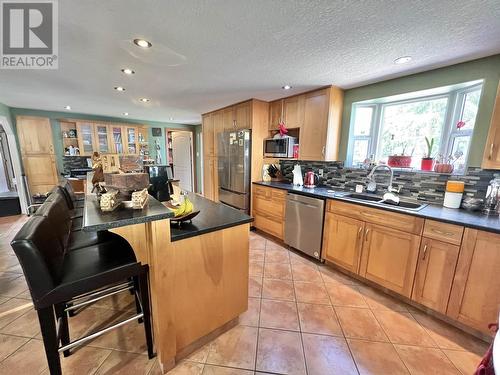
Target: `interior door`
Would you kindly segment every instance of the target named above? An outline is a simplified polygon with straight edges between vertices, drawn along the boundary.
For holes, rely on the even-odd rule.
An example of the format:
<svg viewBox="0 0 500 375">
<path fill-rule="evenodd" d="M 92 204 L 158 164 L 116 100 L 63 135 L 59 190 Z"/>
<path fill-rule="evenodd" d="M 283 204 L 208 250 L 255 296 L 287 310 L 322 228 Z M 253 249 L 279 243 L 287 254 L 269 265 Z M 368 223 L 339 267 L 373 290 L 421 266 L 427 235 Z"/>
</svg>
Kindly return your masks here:
<svg viewBox="0 0 500 375">
<path fill-rule="evenodd" d="M 179 185 L 182 190 L 193 191 L 192 166 L 191 134 L 191 132 L 183 131 L 172 131 L 173 164 L 174 178 L 180 180 Z"/>
</svg>

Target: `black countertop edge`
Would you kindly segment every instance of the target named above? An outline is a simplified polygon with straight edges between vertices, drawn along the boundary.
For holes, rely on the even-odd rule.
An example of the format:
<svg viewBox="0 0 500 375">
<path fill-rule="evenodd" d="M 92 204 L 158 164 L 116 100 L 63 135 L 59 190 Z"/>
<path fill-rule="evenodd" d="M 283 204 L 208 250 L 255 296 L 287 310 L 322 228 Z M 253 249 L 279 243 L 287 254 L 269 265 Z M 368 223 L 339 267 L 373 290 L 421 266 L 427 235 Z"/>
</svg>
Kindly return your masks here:
<svg viewBox="0 0 500 375">
<path fill-rule="evenodd" d="M 188 222 L 182 223 L 180 227 L 177 222 L 171 221 L 171 241 L 173 242 L 224 229 L 240 225 L 251 223 L 254 219 L 245 213 L 221 203 L 214 202 L 194 193 L 189 193 L 188 196 L 194 206 L 195 210 L 200 210 L 200 213 L 192 219 L 191 223 Z"/>
<path fill-rule="evenodd" d="M 490 216 L 484 215 L 479 212 L 472 212 L 461 209 L 452 209 L 437 205 L 430 204 L 418 211 L 407 210 L 402 208 L 396 208 L 389 206 L 383 206 L 369 202 L 364 202 L 346 197 L 339 196 L 327 191 L 334 191 L 338 193 L 351 192 L 346 190 L 324 187 L 308 188 L 295 186 L 290 183 L 278 182 L 252 182 L 255 184 L 285 190 L 293 193 L 317 198 L 338 200 L 384 210 L 401 213 L 414 216 L 467 227 L 500 234 L 500 218 L 496 215 Z"/>
<path fill-rule="evenodd" d="M 110 212 L 102 212 L 97 202 L 96 196 L 87 194 L 85 199 L 82 231 L 98 231 L 131 225 L 172 218 L 175 214 L 150 195 L 147 206 L 140 210 L 136 210 L 129 208 L 119 207 Z"/>
</svg>

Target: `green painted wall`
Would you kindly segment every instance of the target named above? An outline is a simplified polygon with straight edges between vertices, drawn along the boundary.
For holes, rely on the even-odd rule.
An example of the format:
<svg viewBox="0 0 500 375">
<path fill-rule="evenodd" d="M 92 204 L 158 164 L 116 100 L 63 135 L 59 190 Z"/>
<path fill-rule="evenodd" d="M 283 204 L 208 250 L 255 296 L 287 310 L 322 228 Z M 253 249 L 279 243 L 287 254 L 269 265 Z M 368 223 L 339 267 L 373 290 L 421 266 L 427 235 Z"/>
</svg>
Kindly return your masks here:
<svg viewBox="0 0 500 375">
<path fill-rule="evenodd" d="M 2 103 L 0 103 L 0 116 L 5 116 L 11 125 L 13 123 L 11 114 L 10 109 L 10 108 Z"/>
<path fill-rule="evenodd" d="M 498 85 L 500 78 L 500 54 L 489 57 L 416 74 L 347 90 L 344 93 L 344 104 L 339 159 L 346 160 L 352 104 L 355 102 L 394 95 L 449 85 L 480 79 L 485 79 L 474 131 L 469 158 L 469 166 L 480 166 L 488 132 Z"/>
<path fill-rule="evenodd" d="M 146 125 L 148 128 L 148 137 L 150 153 L 153 158 L 156 154 L 154 148 L 155 140 L 158 140 L 162 157 L 162 163 L 166 162 L 165 128 L 197 131 L 202 126 L 196 125 L 188 125 L 172 123 L 118 118 L 69 112 L 59 112 L 19 108 L 10 108 L 14 128 L 16 129 L 15 116 L 30 116 L 49 117 L 52 128 L 54 149 L 57 157 L 57 162 L 58 170 L 62 172 L 62 165 L 63 147 L 61 130 L 60 125 L 60 119 L 68 118 L 86 120 L 115 122 Z M 153 137 L 151 127 L 162 128 L 162 137 Z M 201 175 L 200 163 L 196 163 L 196 175 Z M 0 105 L 0 115 L 2 112 L 2 106 L 8 108 L 4 105 Z"/>
</svg>

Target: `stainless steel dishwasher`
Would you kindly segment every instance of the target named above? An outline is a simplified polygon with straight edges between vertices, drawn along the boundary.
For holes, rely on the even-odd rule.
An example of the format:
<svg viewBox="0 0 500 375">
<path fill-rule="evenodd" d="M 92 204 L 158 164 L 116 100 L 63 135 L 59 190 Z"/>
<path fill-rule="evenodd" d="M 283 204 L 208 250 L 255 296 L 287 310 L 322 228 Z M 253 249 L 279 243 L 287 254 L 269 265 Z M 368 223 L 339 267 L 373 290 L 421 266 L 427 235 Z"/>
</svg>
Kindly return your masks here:
<svg viewBox="0 0 500 375">
<path fill-rule="evenodd" d="M 324 200 L 291 193 L 288 193 L 286 201 L 285 222 L 285 231 L 284 242 L 290 246 L 318 259 L 322 259 L 321 254 L 323 225 L 324 211 Z"/>
</svg>

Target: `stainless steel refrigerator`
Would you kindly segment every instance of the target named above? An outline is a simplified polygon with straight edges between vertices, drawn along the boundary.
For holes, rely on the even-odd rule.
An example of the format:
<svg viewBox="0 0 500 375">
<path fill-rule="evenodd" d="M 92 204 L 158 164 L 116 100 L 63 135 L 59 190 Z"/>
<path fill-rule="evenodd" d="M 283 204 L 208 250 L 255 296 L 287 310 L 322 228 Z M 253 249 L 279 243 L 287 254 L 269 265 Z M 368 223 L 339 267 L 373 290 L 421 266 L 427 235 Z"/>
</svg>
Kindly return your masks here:
<svg viewBox="0 0 500 375">
<path fill-rule="evenodd" d="M 251 130 L 244 130 L 226 131 L 218 135 L 218 167 L 219 189 L 219 201 L 235 208 L 249 213 L 250 205 L 250 197 L 251 139 Z"/>
</svg>

